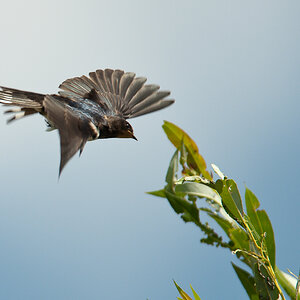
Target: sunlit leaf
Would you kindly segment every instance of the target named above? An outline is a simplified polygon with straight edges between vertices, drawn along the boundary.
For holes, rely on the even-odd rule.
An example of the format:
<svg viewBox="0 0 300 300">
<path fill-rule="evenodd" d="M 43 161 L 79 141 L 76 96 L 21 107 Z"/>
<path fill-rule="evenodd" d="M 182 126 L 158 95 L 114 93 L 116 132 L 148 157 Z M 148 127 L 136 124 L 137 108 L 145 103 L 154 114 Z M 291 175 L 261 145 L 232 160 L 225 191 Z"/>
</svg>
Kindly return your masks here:
<svg viewBox="0 0 300 300">
<path fill-rule="evenodd" d="M 201 300 L 200 296 L 196 293 L 192 286 L 190 284 L 191 289 L 193 293 L 193 295 L 195 299 L 193 300 Z"/>
<path fill-rule="evenodd" d="M 175 192 L 181 192 L 209 199 L 216 202 L 217 203 L 221 206 L 222 205 L 220 196 L 215 190 L 204 184 L 195 182 L 184 182 L 186 183 L 176 185 L 175 190 Z"/>
<path fill-rule="evenodd" d="M 174 146 L 178 149 L 180 149 L 182 142 L 183 138 L 185 138 L 188 142 L 191 149 L 192 150 L 195 152 L 199 152 L 198 148 L 196 144 L 185 131 L 180 128 L 174 124 L 170 122 L 166 121 L 164 121 L 164 123 L 162 126 L 168 138 Z"/>
<path fill-rule="evenodd" d="M 207 167 L 204 159 L 199 153 L 198 147 L 195 142 L 191 139 L 189 135 L 177 126 L 170 122 L 164 121 L 163 128 L 168 138 L 175 147 L 180 150 L 182 146 L 182 141 L 188 153 L 187 160 L 187 164 L 192 168 L 196 170 L 204 176 L 207 180 L 212 180 L 210 173 L 206 169 Z"/>
<path fill-rule="evenodd" d="M 184 176 L 179 179 L 174 183 L 179 184 L 181 184 L 185 182 L 198 182 L 208 184 L 210 183 L 211 184 L 208 180 L 198 175 L 193 175 L 191 176 Z"/>
<path fill-rule="evenodd" d="M 222 180 L 226 179 L 225 178 L 225 175 L 223 174 L 219 168 L 219 167 L 214 164 L 211 164 L 212 167 L 214 171 L 221 179 Z"/>
<path fill-rule="evenodd" d="M 232 265 L 236 273 L 245 289 L 248 295 L 251 300 L 259 300 L 258 294 L 257 294 L 255 286 L 255 281 L 253 277 L 248 272 L 234 264 L 233 262 Z"/>
<path fill-rule="evenodd" d="M 152 195 L 159 197 L 166 198 L 166 197 L 164 189 L 162 189 L 160 190 L 148 192 L 146 193 Z"/>
<path fill-rule="evenodd" d="M 189 295 L 180 288 L 174 280 L 173 280 L 176 287 L 178 291 L 181 296 L 182 298 L 183 296 L 183 300 L 194 300 L 190 297 L 189 296 Z"/>
</svg>

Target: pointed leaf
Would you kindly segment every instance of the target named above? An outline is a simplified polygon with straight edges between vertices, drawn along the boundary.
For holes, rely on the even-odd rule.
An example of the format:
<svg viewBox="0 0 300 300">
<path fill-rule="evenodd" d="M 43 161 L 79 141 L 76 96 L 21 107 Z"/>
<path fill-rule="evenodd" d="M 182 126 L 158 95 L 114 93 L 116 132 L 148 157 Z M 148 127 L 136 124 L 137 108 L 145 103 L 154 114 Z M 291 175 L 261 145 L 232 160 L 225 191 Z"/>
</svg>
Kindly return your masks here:
<svg viewBox="0 0 300 300">
<path fill-rule="evenodd" d="M 163 128 L 168 138 L 175 147 L 179 150 L 181 149 L 182 141 L 185 146 L 188 153 L 187 160 L 188 165 L 203 175 L 207 180 L 212 180 L 210 173 L 206 169 L 206 164 L 204 159 L 199 153 L 198 147 L 194 141 L 190 137 L 190 136 L 181 129 L 174 124 L 170 122 L 164 121 Z"/>
<path fill-rule="evenodd" d="M 195 299 L 193 300 L 201 300 L 201 298 L 199 296 L 194 290 L 190 284 L 191 290 L 192 288 L 193 295 Z"/>
<path fill-rule="evenodd" d="M 256 211 L 260 205 L 259 201 L 258 200 L 254 194 L 247 188 L 246 189 L 245 196 L 245 200 L 247 212 L 247 214 L 253 225 L 261 237 L 263 233 L 263 229 L 262 228 L 258 217 Z"/>
<path fill-rule="evenodd" d="M 229 215 L 234 219 L 242 226 L 243 226 L 243 220 L 242 216 L 244 215 L 242 204 L 242 201 L 236 184 L 232 179 L 228 179 L 223 181 L 223 186 L 221 194 L 222 201 L 224 208 Z"/>
<path fill-rule="evenodd" d="M 233 263 L 231 263 L 234 269 L 242 284 L 248 295 L 251 300 L 260 300 L 256 291 L 254 278 L 248 272 L 243 269 L 242 269 Z"/>
<path fill-rule="evenodd" d="M 159 197 L 166 198 L 166 197 L 164 189 L 162 189 L 160 190 L 147 192 L 147 194 L 153 195 Z"/>
<path fill-rule="evenodd" d="M 179 293 L 183 298 L 183 300 L 194 300 L 190 297 L 189 296 L 189 295 L 182 290 L 177 284 L 173 279 L 173 281 Z"/>
<path fill-rule="evenodd" d="M 275 259 L 276 251 L 274 234 L 271 222 L 265 210 L 258 210 L 257 213 L 261 225 L 263 230 L 266 234 L 265 239 L 267 251 L 269 256 L 270 262 L 274 270 L 276 266 L 275 263 Z"/>
<path fill-rule="evenodd" d="M 176 150 L 170 162 L 166 177 L 166 181 L 170 187 L 171 185 L 172 187 L 174 180 L 175 182 L 177 171 L 178 173 L 178 150 Z"/>
<path fill-rule="evenodd" d="M 258 200 L 254 194 L 250 190 L 246 188 L 245 199 L 247 209 L 247 213 L 251 223 L 259 236 L 259 241 L 266 232 L 265 240 L 265 244 L 272 267 L 275 269 L 275 254 L 276 250 L 275 243 L 273 228 L 268 216 L 264 210 L 257 210 L 260 205 Z"/>
<path fill-rule="evenodd" d="M 221 179 L 222 180 L 226 179 L 225 178 L 225 175 L 223 174 L 219 168 L 219 167 L 214 164 L 211 164 L 212 167 L 214 171 Z"/>
</svg>

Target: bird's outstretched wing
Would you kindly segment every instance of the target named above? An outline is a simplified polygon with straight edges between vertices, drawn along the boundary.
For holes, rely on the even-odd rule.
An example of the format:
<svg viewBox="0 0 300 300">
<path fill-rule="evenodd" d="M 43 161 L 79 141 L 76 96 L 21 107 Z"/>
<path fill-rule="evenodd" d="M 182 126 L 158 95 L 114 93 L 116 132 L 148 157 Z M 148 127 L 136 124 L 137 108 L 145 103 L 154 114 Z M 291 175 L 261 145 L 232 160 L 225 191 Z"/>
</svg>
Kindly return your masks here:
<svg viewBox="0 0 300 300">
<path fill-rule="evenodd" d="M 59 130 L 60 140 L 61 158 L 59 170 L 59 175 L 60 175 L 64 167 L 70 159 L 80 149 L 80 155 L 88 139 L 95 134 L 96 129 L 92 122 L 84 115 L 79 115 L 69 106 L 65 102 L 60 99 L 61 97 L 53 95 L 46 95 L 44 101 L 44 107 L 47 119 L 52 124 Z"/>
<path fill-rule="evenodd" d="M 117 70 L 105 69 L 89 73 L 89 77 L 84 76 L 68 79 L 62 83 L 59 87 L 62 90 L 58 93 L 62 96 L 72 99 L 89 99 L 94 101 L 101 105 L 106 111 L 108 113 L 119 115 L 127 119 L 136 117 L 162 109 L 174 103 L 174 100 L 168 99 L 164 99 L 171 94 L 169 91 L 159 91 L 159 85 L 145 85 L 146 78 L 142 77 L 135 77 L 134 73 Z"/>
</svg>

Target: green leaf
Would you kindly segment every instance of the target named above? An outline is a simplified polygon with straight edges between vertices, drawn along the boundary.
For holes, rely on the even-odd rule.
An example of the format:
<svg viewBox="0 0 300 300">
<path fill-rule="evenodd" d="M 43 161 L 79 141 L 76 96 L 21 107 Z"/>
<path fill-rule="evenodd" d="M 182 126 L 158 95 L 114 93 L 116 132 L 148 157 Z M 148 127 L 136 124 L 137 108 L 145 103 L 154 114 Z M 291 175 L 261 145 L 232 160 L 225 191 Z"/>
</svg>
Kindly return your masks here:
<svg viewBox="0 0 300 300">
<path fill-rule="evenodd" d="M 254 228 L 259 235 L 261 240 L 262 236 L 266 233 L 265 238 L 265 246 L 273 269 L 275 269 L 275 259 L 276 251 L 274 234 L 272 226 L 267 214 L 264 210 L 258 210 L 260 204 L 258 200 L 254 194 L 246 187 L 245 198 L 247 213 L 249 218 Z"/>
<path fill-rule="evenodd" d="M 171 188 L 166 187 L 165 189 L 165 193 L 168 200 L 171 206 L 177 214 L 180 214 L 184 212 L 183 206 L 178 203 L 178 202 L 182 201 L 186 201 L 185 200 L 184 198 L 180 198 L 174 194 L 174 193 L 171 189 Z"/>
<path fill-rule="evenodd" d="M 221 246 L 223 247 L 230 248 L 232 251 L 238 249 L 246 250 L 249 248 L 248 243 L 248 238 L 246 233 L 241 228 L 237 227 L 235 227 L 233 223 L 232 223 L 220 216 L 216 214 L 208 213 L 209 216 L 213 218 L 224 231 L 227 235 L 230 240 L 230 241 L 226 243 L 222 242 Z M 244 254 L 237 254 L 237 256 L 243 255 L 244 257 Z M 246 261 L 244 263 L 248 264 Z"/>
<path fill-rule="evenodd" d="M 187 162 L 188 166 L 192 168 L 202 174 L 207 180 L 212 180 L 210 173 L 206 169 L 207 167 L 205 161 L 201 155 L 200 156 L 199 150 L 196 144 L 190 137 L 188 134 L 174 124 L 168 121 L 164 121 L 163 128 L 168 138 L 175 147 L 179 150 L 182 148 L 182 141 L 188 153 L 187 158 Z"/>
<path fill-rule="evenodd" d="M 256 211 L 260 205 L 259 201 L 258 200 L 254 194 L 247 188 L 246 187 L 245 196 L 245 200 L 247 212 L 247 214 L 253 225 L 255 229 L 259 234 L 261 237 L 263 234 L 263 230 L 260 223 L 259 218 L 257 215 Z"/>
<path fill-rule="evenodd" d="M 215 220 L 218 224 L 224 231 L 227 235 L 229 238 L 230 236 L 230 230 L 234 229 L 234 228 L 231 223 L 223 218 L 216 214 L 210 213 L 208 213 L 209 216 Z"/>
<path fill-rule="evenodd" d="M 194 222 L 195 224 L 199 224 L 200 220 L 199 215 L 199 211 L 195 203 L 192 203 L 188 201 L 182 197 L 178 196 L 178 194 L 175 194 L 171 191 L 166 189 L 165 192 L 168 200 L 171 205 L 176 212 L 177 213 L 182 213 L 182 219 L 186 222 Z"/>
<path fill-rule="evenodd" d="M 275 271 L 276 277 L 278 281 L 283 288 L 289 296 L 292 299 L 296 299 L 296 291 L 297 279 L 294 278 L 290 275 L 282 271 L 276 266 Z M 300 300 L 300 295 L 299 295 L 297 300 Z"/>
<path fill-rule="evenodd" d="M 181 144 L 180 155 L 180 164 L 182 165 L 183 169 L 184 167 L 187 162 L 188 156 L 188 151 L 187 153 L 186 148 L 183 142 L 183 140 Z"/>
<path fill-rule="evenodd" d="M 189 296 L 189 295 L 180 288 L 174 280 L 173 281 L 178 291 L 181 296 L 182 298 L 183 296 L 183 300 L 194 300 L 190 297 Z"/>
<path fill-rule="evenodd" d="M 267 251 L 265 244 L 264 237 L 257 232 L 249 217 L 246 215 L 244 215 L 244 222 L 247 223 L 248 227 L 248 229 L 251 233 L 251 234 L 255 241 L 257 245 L 258 245 L 262 246 L 264 251 Z"/>
<path fill-rule="evenodd" d="M 250 250 L 249 245 L 249 239 L 247 234 L 243 229 L 239 228 L 234 228 L 229 231 L 229 235 L 230 239 L 234 242 L 235 248 L 235 249 L 239 249 L 243 250 L 248 251 Z"/>
<path fill-rule="evenodd" d="M 255 286 L 255 281 L 253 277 L 248 272 L 243 269 L 242 269 L 233 263 L 231 263 L 237 275 L 246 291 L 248 295 L 251 300 L 259 300 L 258 294 L 257 294 Z"/>
<path fill-rule="evenodd" d="M 190 137 L 187 133 L 180 128 L 174 124 L 170 122 L 166 121 L 164 121 L 164 123 L 162 126 L 168 138 L 174 146 L 178 149 L 180 149 L 183 139 L 185 139 L 186 140 L 184 144 L 189 144 L 189 145 L 195 153 L 199 151 L 197 146 L 196 144 Z"/>
<path fill-rule="evenodd" d="M 223 186 L 222 190 L 221 195 L 223 206 L 227 213 L 234 219 L 242 226 L 243 226 L 243 217 L 244 213 L 243 211 L 242 202 L 236 183 L 231 179 L 226 179 L 228 180 L 223 180 Z"/>
<path fill-rule="evenodd" d="M 274 234 L 273 230 L 272 225 L 268 216 L 265 210 L 258 210 L 257 213 L 258 216 L 263 230 L 266 234 L 265 238 L 265 242 L 267 250 L 271 265 L 273 265 L 272 266 L 274 270 L 276 266 L 275 263 L 275 251 L 276 253 L 275 245 L 275 241 Z"/>
<path fill-rule="evenodd" d="M 147 192 L 147 194 L 153 195 L 159 197 L 166 198 L 165 191 L 166 190 L 162 189 L 160 190 Z"/>
<path fill-rule="evenodd" d="M 258 263 L 255 263 L 254 276 L 256 284 L 256 288 L 258 292 L 260 299 L 264 299 L 277 300 L 279 296 L 279 292 L 278 290 L 266 269 L 263 265 L 259 265 Z"/>
<path fill-rule="evenodd" d="M 215 190 L 204 184 L 195 182 L 186 182 L 182 184 L 177 184 L 175 187 L 175 192 L 180 192 L 185 193 L 190 195 L 194 195 L 200 197 L 206 198 L 210 200 L 214 201 L 220 205 L 221 206 L 222 205 L 220 196 Z"/>
<path fill-rule="evenodd" d="M 172 186 L 174 181 L 176 180 L 176 175 L 178 171 L 178 150 L 176 150 L 170 162 L 166 177 L 166 181 L 170 187 L 171 186 Z"/>
<path fill-rule="evenodd" d="M 276 286 L 274 281 L 266 268 L 262 263 L 261 261 L 256 258 L 252 257 L 250 258 L 252 270 L 254 275 L 254 281 L 255 279 L 257 293 L 259 294 L 259 299 L 277 300 L 279 295 L 279 292 Z M 258 251 L 252 241 L 250 241 L 250 251 L 255 252 L 253 253 L 258 253 Z"/>
<path fill-rule="evenodd" d="M 193 293 L 194 298 L 196 298 L 193 300 L 201 300 L 201 298 L 199 296 L 194 290 L 190 284 L 191 289 Z"/>
</svg>

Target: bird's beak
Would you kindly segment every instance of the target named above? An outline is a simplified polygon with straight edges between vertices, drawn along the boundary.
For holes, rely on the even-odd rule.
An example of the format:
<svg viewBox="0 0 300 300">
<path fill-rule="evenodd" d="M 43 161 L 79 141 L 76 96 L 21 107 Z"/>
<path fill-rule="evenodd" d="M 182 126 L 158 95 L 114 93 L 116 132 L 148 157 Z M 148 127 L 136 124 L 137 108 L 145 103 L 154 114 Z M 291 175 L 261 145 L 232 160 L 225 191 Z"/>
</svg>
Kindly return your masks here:
<svg viewBox="0 0 300 300">
<path fill-rule="evenodd" d="M 133 132 L 132 132 L 128 130 L 129 135 L 130 133 L 131 138 L 135 139 L 137 141 L 139 140 L 134 136 Z"/>
</svg>

